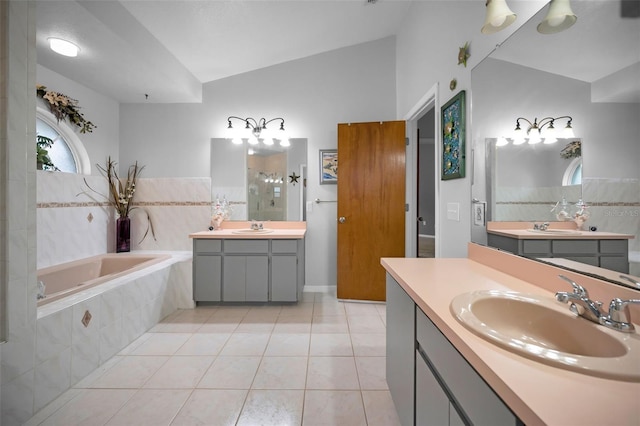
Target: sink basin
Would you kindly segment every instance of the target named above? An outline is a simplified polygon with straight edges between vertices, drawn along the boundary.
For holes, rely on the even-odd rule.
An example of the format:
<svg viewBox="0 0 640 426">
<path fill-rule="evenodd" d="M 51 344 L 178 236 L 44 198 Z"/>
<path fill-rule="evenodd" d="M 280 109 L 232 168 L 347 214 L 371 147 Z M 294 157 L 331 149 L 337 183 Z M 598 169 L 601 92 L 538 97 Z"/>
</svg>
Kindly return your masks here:
<svg viewBox="0 0 640 426">
<path fill-rule="evenodd" d="M 561 235 L 581 235 L 580 231 L 565 229 L 549 229 L 545 230 L 533 229 L 527 229 L 528 232 L 544 234 Z"/>
<path fill-rule="evenodd" d="M 640 381 L 640 364 L 637 360 L 640 348 L 640 337 L 635 333 L 629 335 L 608 329 L 572 314 L 567 305 L 558 303 L 551 295 L 547 297 L 502 291 L 478 291 L 460 295 L 453 299 L 450 308 L 455 318 L 468 329 L 488 341 L 516 354 L 550 365 L 591 375 L 629 381 Z"/>
<path fill-rule="evenodd" d="M 253 235 L 262 234 L 272 233 L 274 229 L 261 229 L 257 230 L 251 229 L 240 229 L 232 231 L 233 234 L 249 234 Z"/>
</svg>

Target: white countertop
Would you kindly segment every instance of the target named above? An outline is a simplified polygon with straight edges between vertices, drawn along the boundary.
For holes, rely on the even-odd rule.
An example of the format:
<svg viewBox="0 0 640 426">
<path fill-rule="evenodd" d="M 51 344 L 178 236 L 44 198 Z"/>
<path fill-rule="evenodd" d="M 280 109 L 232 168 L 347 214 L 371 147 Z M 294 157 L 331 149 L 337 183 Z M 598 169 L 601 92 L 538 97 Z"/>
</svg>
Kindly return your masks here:
<svg viewBox="0 0 640 426">
<path fill-rule="evenodd" d="M 383 258 L 381 263 L 457 349 L 521 420 L 528 425 L 540 424 L 559 425 L 638 425 L 640 421 L 640 383 L 611 380 L 568 371 L 519 356 L 490 343 L 472 333 L 456 320 L 450 311 L 450 302 L 456 295 L 477 290 L 501 289 L 542 295 L 553 298 L 552 292 L 470 259 L 439 259 Z M 531 273 L 535 274 L 535 268 L 551 267 L 526 259 L 519 259 L 493 249 L 489 256 L 503 256 L 496 262 L 531 262 Z M 519 269 L 530 263 L 519 263 Z M 562 284 L 558 281 L 558 290 L 562 289 Z M 637 333 L 632 338 L 640 338 Z"/>
</svg>

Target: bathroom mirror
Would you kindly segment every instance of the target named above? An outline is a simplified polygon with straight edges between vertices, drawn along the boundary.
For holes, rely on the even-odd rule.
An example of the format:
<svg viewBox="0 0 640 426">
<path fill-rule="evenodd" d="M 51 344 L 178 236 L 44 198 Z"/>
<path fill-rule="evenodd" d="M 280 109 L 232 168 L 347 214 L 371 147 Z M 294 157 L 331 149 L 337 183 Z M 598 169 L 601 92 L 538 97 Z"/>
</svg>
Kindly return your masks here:
<svg viewBox="0 0 640 426">
<path fill-rule="evenodd" d="M 480 203 L 486 203 L 486 221 L 549 221 L 547 207 L 560 200 L 565 189 L 556 192 L 544 190 L 546 183 L 533 184 L 550 169 L 549 163 L 528 169 L 523 160 L 513 159 L 512 170 L 521 181 L 507 191 L 516 200 L 524 200 L 528 192 L 549 192 L 549 199 L 544 199 L 545 208 L 521 208 L 527 213 L 517 218 L 504 215 L 499 207 L 492 208 L 492 189 L 498 185 L 492 163 L 501 160 L 495 157 L 495 142 L 497 138 L 511 134 L 519 117 L 531 120 L 568 115 L 573 118 L 572 126 L 582 145 L 582 182 L 579 193 L 588 205 L 591 216 L 587 224 L 603 231 L 636 235 L 629 243 L 630 253 L 640 253 L 640 169 L 636 160 L 640 157 L 640 146 L 637 141 L 640 130 L 640 49 L 640 18 L 627 16 L 621 1 L 572 1 L 571 6 L 578 19 L 574 26 L 558 34 L 544 35 L 537 32 L 536 27 L 546 14 L 548 7 L 543 8 L 473 69 L 471 74 L 472 100 L 472 197 Z M 471 241 L 486 245 L 486 228 L 483 221 L 471 223 Z M 534 151 L 523 151 L 522 157 L 530 160 Z M 608 280 L 624 285 L 629 283 L 608 278 Z M 579 198 L 578 192 L 566 198 Z M 522 149 L 539 149 L 534 145 Z"/>
<path fill-rule="evenodd" d="M 248 144 L 246 140 L 240 145 L 233 144 L 230 139 L 215 138 L 211 139 L 211 175 L 212 201 L 226 202 L 230 208 L 229 220 L 290 221 L 306 221 L 305 213 L 306 193 L 304 182 L 306 176 L 307 142 L 306 138 L 295 138 L 290 140 L 290 146 L 282 147 L 276 144 L 268 146 L 261 143 L 254 145 Z"/>
<path fill-rule="evenodd" d="M 555 204 L 563 199 L 572 205 L 582 198 L 582 162 L 584 151 L 578 156 L 563 153 L 566 147 L 582 143 L 578 138 L 567 139 L 559 138 L 555 143 L 514 144 L 510 141 L 502 146 L 496 138 L 487 138 L 485 141 L 488 157 L 486 173 L 489 177 L 487 191 L 487 208 L 493 221 L 557 221 L 553 208 Z"/>
</svg>

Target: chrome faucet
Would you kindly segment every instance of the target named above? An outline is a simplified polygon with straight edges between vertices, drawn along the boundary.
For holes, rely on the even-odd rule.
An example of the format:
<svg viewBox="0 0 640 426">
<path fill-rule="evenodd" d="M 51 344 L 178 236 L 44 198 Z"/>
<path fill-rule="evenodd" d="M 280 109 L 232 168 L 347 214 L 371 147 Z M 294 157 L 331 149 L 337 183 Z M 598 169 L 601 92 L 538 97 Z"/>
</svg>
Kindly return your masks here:
<svg viewBox="0 0 640 426">
<path fill-rule="evenodd" d="M 535 230 L 545 231 L 547 230 L 549 226 L 549 222 L 543 222 L 545 223 L 537 224 L 534 223 L 533 228 Z"/>
<path fill-rule="evenodd" d="M 610 303 L 608 313 L 601 311 L 602 302 L 594 301 L 589 298 L 587 290 L 564 275 L 559 275 L 560 278 L 570 283 L 573 288 L 573 292 L 557 292 L 555 296 L 557 301 L 570 304 L 570 311 L 577 315 L 596 323 L 615 330 L 627 333 L 631 333 L 636 330 L 632 322 L 629 307 L 630 304 L 640 304 L 640 299 L 636 299 L 622 300 L 618 298 L 614 298 Z"/>
<path fill-rule="evenodd" d="M 630 312 L 628 306 L 631 304 L 640 304 L 640 299 L 636 299 L 622 300 L 618 298 L 614 298 L 610 303 L 609 308 L 609 314 L 605 317 L 601 318 L 600 323 L 605 326 L 622 332 L 633 333 L 635 328 L 631 320 Z"/>
<path fill-rule="evenodd" d="M 636 286 L 640 287 L 640 282 L 639 282 L 632 278 L 628 276 L 624 275 L 619 275 L 620 278 L 630 282 L 632 284 Z"/>
<path fill-rule="evenodd" d="M 590 300 L 586 289 L 564 275 L 559 275 L 560 278 L 570 283 L 573 288 L 573 292 L 557 292 L 555 296 L 557 301 L 570 304 L 570 311 L 577 315 L 597 323 L 600 323 L 600 319 L 603 315 L 601 310 L 602 302 Z"/>
</svg>

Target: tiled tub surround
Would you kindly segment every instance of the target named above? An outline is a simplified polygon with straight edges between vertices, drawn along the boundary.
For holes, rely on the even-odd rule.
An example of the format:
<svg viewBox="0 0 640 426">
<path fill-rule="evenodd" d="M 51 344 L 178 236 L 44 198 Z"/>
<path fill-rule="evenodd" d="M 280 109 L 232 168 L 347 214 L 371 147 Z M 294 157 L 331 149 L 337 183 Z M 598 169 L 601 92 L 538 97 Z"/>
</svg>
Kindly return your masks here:
<svg viewBox="0 0 640 426">
<path fill-rule="evenodd" d="M 37 269 L 42 268 L 92 256 L 115 251 L 115 214 L 101 194 L 108 194 L 107 180 L 100 176 L 86 176 L 68 173 L 37 171 Z M 196 230 L 206 230 L 209 225 L 211 210 L 210 178 L 142 178 L 137 181 L 135 204 L 141 208 L 132 211 L 132 250 L 191 250 L 191 242 L 187 235 Z M 154 227 L 156 239 L 150 234 L 141 242 L 148 225 L 147 216 L 143 209 L 149 213 Z M 85 180 L 97 193 L 88 189 Z"/>
<path fill-rule="evenodd" d="M 185 309 L 193 307 L 191 291 L 191 252 L 170 252 L 170 257 L 155 264 L 45 305 L 38 307 L 36 331 L 36 360 L 34 386 L 34 413 L 110 359 L 121 350 L 154 326 L 163 318 L 180 308 Z"/>
</svg>

